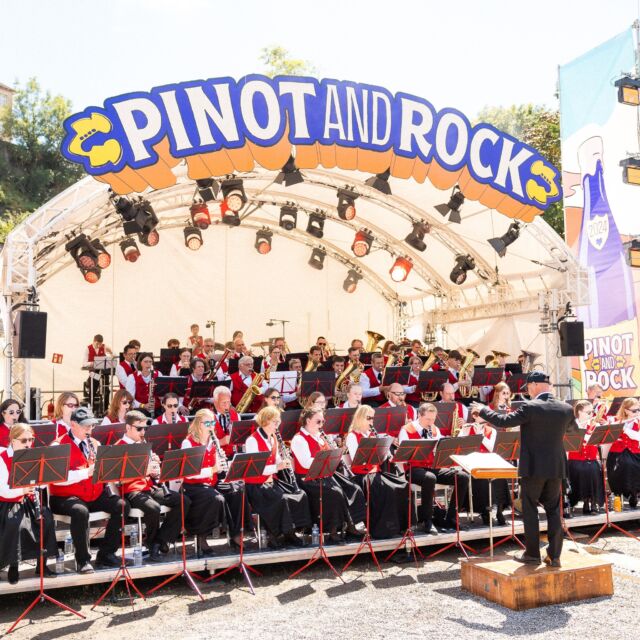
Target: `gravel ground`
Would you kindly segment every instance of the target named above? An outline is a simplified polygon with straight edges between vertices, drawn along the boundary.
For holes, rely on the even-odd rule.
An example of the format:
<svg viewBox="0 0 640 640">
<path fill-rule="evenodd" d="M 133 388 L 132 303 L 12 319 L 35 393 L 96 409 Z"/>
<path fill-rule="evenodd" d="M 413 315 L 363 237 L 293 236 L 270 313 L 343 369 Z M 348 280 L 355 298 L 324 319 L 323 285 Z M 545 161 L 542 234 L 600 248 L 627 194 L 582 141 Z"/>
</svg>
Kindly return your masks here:
<svg viewBox="0 0 640 640">
<path fill-rule="evenodd" d="M 608 638 L 633 638 L 637 634 L 636 604 L 640 598 L 640 542 L 612 533 L 585 550 L 614 561 L 614 597 L 547 607 L 523 612 L 514 612 L 468 594 L 460 588 L 460 572 L 455 551 L 444 554 L 417 567 L 413 564 L 384 564 L 384 579 L 367 557 L 359 558 L 345 574 L 346 585 L 329 578 L 330 572 L 323 567 L 315 568 L 292 580 L 285 579 L 299 564 L 286 564 L 263 567 L 264 575 L 255 579 L 256 596 L 250 594 L 237 574 L 204 587 L 205 602 L 201 602 L 181 583 L 135 606 L 135 611 L 126 603 L 109 603 L 91 612 L 90 605 L 106 587 L 95 586 L 81 590 L 54 590 L 51 595 L 77 608 L 88 618 L 84 622 L 47 606 L 39 606 L 32 621 L 21 625 L 10 638 L 36 640 L 64 638 L 101 640 L 110 637 L 140 640 L 164 638 L 198 639 L 213 638 L 217 640 L 259 637 L 264 640 L 294 637 L 298 640 L 345 637 L 351 640 L 402 638 L 473 639 L 490 637 L 580 638 L 592 636 L 594 628 L 605 630 Z M 5 630 L 31 599 L 25 593 L 10 599 L 3 598 L 0 610 L 0 628 Z M 140 588 L 150 588 L 156 581 L 139 581 Z M 564 552 L 572 552 L 573 543 L 566 543 Z M 339 568 L 345 560 L 336 559 Z"/>
</svg>

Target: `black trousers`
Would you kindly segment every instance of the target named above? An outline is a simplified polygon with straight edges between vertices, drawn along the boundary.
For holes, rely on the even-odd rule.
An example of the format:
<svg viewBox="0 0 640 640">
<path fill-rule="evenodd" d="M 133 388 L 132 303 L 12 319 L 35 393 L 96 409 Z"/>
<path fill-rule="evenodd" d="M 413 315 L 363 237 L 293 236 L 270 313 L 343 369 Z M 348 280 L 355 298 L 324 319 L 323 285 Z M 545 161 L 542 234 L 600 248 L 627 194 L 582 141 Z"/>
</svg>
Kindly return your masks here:
<svg viewBox="0 0 640 640">
<path fill-rule="evenodd" d="M 105 488 L 98 498 L 91 502 L 86 502 L 75 496 L 66 497 L 56 496 L 50 496 L 50 507 L 53 512 L 71 517 L 70 530 L 75 550 L 76 563 L 81 566 L 91 559 L 88 540 L 89 522 L 89 514 L 98 511 L 103 511 L 110 514 L 103 539 L 100 546 L 100 554 L 114 553 L 120 547 L 121 541 L 120 533 L 121 527 L 121 517 L 123 502 L 125 507 L 125 519 L 128 515 L 129 504 L 116 495 L 111 495 Z"/>
<path fill-rule="evenodd" d="M 127 500 L 132 508 L 139 509 L 144 512 L 144 521 L 146 529 L 146 545 L 150 549 L 153 544 L 171 543 L 175 541 L 180 533 L 181 522 L 180 497 L 177 492 L 169 491 L 166 496 L 160 487 L 153 487 L 148 491 L 131 492 L 127 494 Z M 160 527 L 161 506 L 171 507 L 171 511 L 166 513 L 164 523 Z M 185 518 L 190 506 L 190 499 L 185 495 L 184 500 Z"/>
<path fill-rule="evenodd" d="M 561 553 L 563 541 L 563 533 L 560 513 L 561 503 L 562 479 L 558 478 L 526 477 L 521 479 L 520 483 L 522 495 L 523 519 L 527 556 L 540 557 L 539 521 L 537 508 L 538 502 L 542 505 L 546 513 L 548 529 L 548 545 L 547 554 L 553 559 L 559 558 Z"/>
<path fill-rule="evenodd" d="M 418 516 L 421 522 L 425 523 L 425 525 L 431 525 L 433 517 L 433 503 L 436 481 L 437 479 L 435 474 L 426 468 L 418 467 L 411 467 L 410 472 L 410 480 L 412 484 L 420 485 L 421 489 L 421 504 L 418 512 Z"/>
<path fill-rule="evenodd" d="M 455 526 L 456 518 L 456 502 L 461 510 L 468 495 L 469 487 L 469 474 L 462 470 L 454 467 L 447 468 L 431 469 L 427 470 L 435 475 L 436 483 L 449 486 L 454 486 L 454 492 L 451 497 L 446 515 L 447 524 Z"/>
</svg>

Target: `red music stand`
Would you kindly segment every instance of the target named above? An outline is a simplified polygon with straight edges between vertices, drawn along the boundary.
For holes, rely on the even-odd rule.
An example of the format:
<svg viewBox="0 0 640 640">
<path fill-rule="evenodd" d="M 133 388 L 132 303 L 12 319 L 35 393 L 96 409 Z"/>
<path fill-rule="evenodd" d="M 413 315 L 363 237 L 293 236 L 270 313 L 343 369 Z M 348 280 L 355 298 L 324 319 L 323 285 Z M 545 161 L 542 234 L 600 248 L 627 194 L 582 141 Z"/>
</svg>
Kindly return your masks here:
<svg viewBox="0 0 640 640">
<path fill-rule="evenodd" d="M 366 437 L 361 440 L 353 460 L 352 465 L 360 465 L 379 466 L 387 459 L 393 439 L 387 436 L 370 438 Z M 344 567 L 341 573 L 345 572 L 362 550 L 368 549 L 380 573 L 384 576 L 372 545 L 370 530 L 370 515 L 371 489 L 370 472 L 366 476 L 367 491 L 366 514 L 366 532 L 356 551 Z"/>
<path fill-rule="evenodd" d="M 407 422 L 407 406 L 395 406 L 393 407 L 377 407 L 374 414 L 373 429 L 379 434 L 385 434 L 393 438 L 397 437 L 401 429 Z"/>
<path fill-rule="evenodd" d="M 42 502 L 42 488 L 47 485 L 66 481 L 69 472 L 70 456 L 70 445 L 63 445 L 20 450 L 14 452 L 11 471 L 10 484 L 11 488 L 35 488 L 36 510 L 39 522 L 39 590 L 38 594 L 31 603 L 15 621 L 6 633 L 11 633 L 20 622 L 38 603 L 46 601 L 85 620 L 84 615 L 48 595 L 44 590 L 44 568 L 45 562 L 43 517 L 40 506 Z"/>
<path fill-rule="evenodd" d="M 506 376 L 506 382 L 510 390 L 513 395 L 522 394 L 526 394 L 527 390 L 527 380 L 528 374 L 520 373 L 515 373 L 510 376 Z"/>
<path fill-rule="evenodd" d="M 136 586 L 127 567 L 125 552 L 125 504 L 126 500 L 123 489 L 123 483 L 145 477 L 151 452 L 151 445 L 147 443 L 136 443 L 134 444 L 102 446 L 97 449 L 97 455 L 93 477 L 93 483 L 101 483 L 116 482 L 119 486 L 122 503 L 121 518 L 121 564 L 113 580 L 105 591 L 92 606 L 92 610 L 96 608 L 105 597 L 113 590 L 120 579 L 123 577 L 132 608 L 134 603 L 131 592 L 131 588 L 144 600 L 144 596 Z"/>
<path fill-rule="evenodd" d="M 202 467 L 206 446 L 199 446 L 180 449 L 166 450 L 161 468 L 160 482 L 166 482 L 173 480 L 182 480 L 179 491 L 180 497 L 181 519 L 182 568 L 148 591 L 146 595 L 150 595 L 179 577 L 183 577 L 191 588 L 203 602 L 203 597 L 193 578 L 200 578 L 187 568 L 186 551 L 186 534 L 184 500 L 184 478 L 190 476 L 199 474 Z"/>
<path fill-rule="evenodd" d="M 175 423 L 152 424 L 147 430 L 146 435 L 146 441 L 152 445 L 152 450 L 161 458 L 169 451 L 179 450 L 184 439 L 186 439 L 190 422 L 177 422 Z"/>
<path fill-rule="evenodd" d="M 256 595 L 248 572 L 250 571 L 256 575 L 263 575 L 258 570 L 244 562 L 244 537 L 245 505 L 246 479 L 253 478 L 263 475 L 264 469 L 271 452 L 237 453 L 232 460 L 225 478 L 225 482 L 243 481 L 242 486 L 242 499 L 239 561 L 204 580 L 204 582 L 208 582 L 237 568 L 243 576 L 249 587 L 251 594 Z"/>
<path fill-rule="evenodd" d="M 319 451 L 314 458 L 305 480 L 319 482 L 319 525 L 320 529 L 319 536 L 319 546 L 305 565 L 290 575 L 289 578 L 293 578 L 311 566 L 317 561 L 321 559 L 326 563 L 339 580 L 344 581 L 341 576 L 331 563 L 325 549 L 324 542 L 323 513 L 323 487 L 325 478 L 332 478 L 342 460 L 342 449 L 328 449 L 330 450 Z"/>
<path fill-rule="evenodd" d="M 394 455 L 392 462 L 397 463 L 408 463 L 410 468 L 412 463 L 427 462 L 436 445 L 437 441 L 425 439 L 407 439 L 400 443 Z M 409 542 L 416 566 L 418 566 L 416 551 L 422 557 L 424 557 L 416 542 L 412 527 L 412 520 L 413 508 L 412 499 L 413 493 L 411 487 L 411 474 L 409 468 L 408 479 L 408 523 L 406 531 L 398 544 L 384 560 L 387 561 L 404 545 Z"/>
</svg>

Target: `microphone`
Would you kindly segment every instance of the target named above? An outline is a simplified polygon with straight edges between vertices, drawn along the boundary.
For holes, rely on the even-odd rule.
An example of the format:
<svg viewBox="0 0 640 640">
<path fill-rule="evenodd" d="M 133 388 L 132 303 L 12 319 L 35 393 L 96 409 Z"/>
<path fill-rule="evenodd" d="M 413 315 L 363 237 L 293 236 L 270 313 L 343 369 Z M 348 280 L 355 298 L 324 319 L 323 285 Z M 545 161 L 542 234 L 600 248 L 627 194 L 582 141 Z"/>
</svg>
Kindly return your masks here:
<svg viewBox="0 0 640 640">
<path fill-rule="evenodd" d="M 271 321 L 269 322 L 267 322 L 266 325 L 267 326 L 271 327 L 274 326 L 275 323 Z"/>
</svg>

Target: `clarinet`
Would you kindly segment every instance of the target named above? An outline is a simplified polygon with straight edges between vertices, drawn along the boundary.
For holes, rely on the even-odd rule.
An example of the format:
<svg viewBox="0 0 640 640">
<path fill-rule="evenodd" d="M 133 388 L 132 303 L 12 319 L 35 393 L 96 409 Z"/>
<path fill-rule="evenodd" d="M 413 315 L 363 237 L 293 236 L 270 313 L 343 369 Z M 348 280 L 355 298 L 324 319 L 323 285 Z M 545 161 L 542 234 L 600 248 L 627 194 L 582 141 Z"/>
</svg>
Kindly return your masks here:
<svg viewBox="0 0 640 640">
<path fill-rule="evenodd" d="M 281 435 L 279 429 L 276 429 L 275 434 L 282 460 L 291 464 L 292 460 L 289 451 L 285 445 Z M 300 490 L 294 470 L 290 467 L 282 470 L 287 478 L 294 488 L 296 492 Z"/>
<path fill-rule="evenodd" d="M 219 465 L 222 471 L 226 474 L 229 469 L 229 465 L 228 460 L 220 444 L 219 440 L 215 434 L 214 435 L 213 428 L 210 432 L 210 437 L 212 440 L 216 450 L 216 454 Z"/>
<path fill-rule="evenodd" d="M 147 411 L 149 412 L 152 419 L 154 418 L 155 408 L 155 403 L 156 405 L 154 390 L 155 392 L 155 383 L 154 370 L 152 367 L 150 371 L 151 379 L 149 385 L 149 394 L 148 401 L 146 407 Z"/>
</svg>

